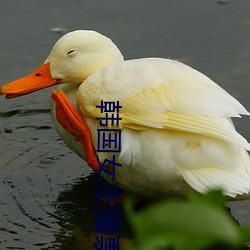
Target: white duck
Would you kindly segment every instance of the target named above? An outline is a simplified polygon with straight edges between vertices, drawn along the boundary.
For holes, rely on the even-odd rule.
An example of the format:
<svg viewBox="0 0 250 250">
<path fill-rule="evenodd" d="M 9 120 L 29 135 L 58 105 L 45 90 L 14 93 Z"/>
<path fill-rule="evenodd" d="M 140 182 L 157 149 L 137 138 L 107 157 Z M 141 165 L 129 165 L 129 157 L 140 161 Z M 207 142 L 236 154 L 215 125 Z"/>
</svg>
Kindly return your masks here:
<svg viewBox="0 0 250 250">
<path fill-rule="evenodd" d="M 181 194 L 190 186 L 195 190 L 202 193 L 211 188 L 222 188 L 225 194 L 231 197 L 248 194 L 250 190 L 250 165 L 249 156 L 246 150 L 250 150 L 250 145 L 235 129 L 230 117 L 240 117 L 240 114 L 249 115 L 245 108 L 235 99 L 210 79 L 201 73 L 179 62 L 167 59 L 155 58 L 148 58 L 124 61 L 121 53 L 114 43 L 108 38 L 94 31 L 81 30 L 68 33 L 57 42 L 43 65 L 27 77 L 6 84 L 0 90 L 0 94 L 5 94 L 9 98 L 29 93 L 58 83 L 71 83 L 59 86 L 70 100 L 70 103 L 61 91 L 51 94 L 54 101 L 52 111 L 53 122 L 57 131 L 64 141 L 71 149 L 88 162 L 93 169 L 98 170 L 95 152 L 97 145 L 97 129 L 101 128 L 96 117 L 102 117 L 100 109 L 96 108 L 102 101 L 115 102 L 119 101 L 122 107 L 119 112 L 121 119 L 118 129 L 122 130 L 121 152 L 116 154 L 116 161 L 123 166 L 115 168 L 115 182 L 124 189 L 140 195 L 151 197 L 160 197 L 172 194 Z M 111 159 L 114 153 L 103 152 L 98 154 L 100 160 Z M 111 176 L 102 172 L 105 178 L 112 182 Z M 111 166 L 107 164 L 106 169 L 110 170 Z"/>
</svg>

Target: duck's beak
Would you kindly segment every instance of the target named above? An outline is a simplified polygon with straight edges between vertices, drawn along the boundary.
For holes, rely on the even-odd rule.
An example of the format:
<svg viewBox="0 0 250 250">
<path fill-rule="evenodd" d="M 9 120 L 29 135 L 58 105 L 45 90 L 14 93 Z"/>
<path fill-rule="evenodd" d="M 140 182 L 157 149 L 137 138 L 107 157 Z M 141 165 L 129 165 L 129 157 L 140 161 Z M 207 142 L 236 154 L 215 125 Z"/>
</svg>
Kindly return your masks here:
<svg viewBox="0 0 250 250">
<path fill-rule="evenodd" d="M 13 98 L 18 96 L 27 94 L 35 91 L 55 85 L 60 83 L 60 80 L 56 79 L 51 76 L 50 67 L 50 63 L 47 63 L 43 64 L 37 69 L 32 73 L 29 75 L 20 79 L 10 82 L 1 87 L 0 88 L 0 95 L 7 95 L 4 97 L 9 98 Z"/>
</svg>

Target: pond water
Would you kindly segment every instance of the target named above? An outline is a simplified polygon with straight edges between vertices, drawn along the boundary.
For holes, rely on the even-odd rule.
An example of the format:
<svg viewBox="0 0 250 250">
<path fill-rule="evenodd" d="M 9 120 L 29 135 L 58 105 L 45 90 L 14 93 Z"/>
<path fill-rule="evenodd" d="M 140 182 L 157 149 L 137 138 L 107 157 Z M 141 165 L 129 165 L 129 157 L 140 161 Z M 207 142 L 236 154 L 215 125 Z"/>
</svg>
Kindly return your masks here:
<svg viewBox="0 0 250 250">
<path fill-rule="evenodd" d="M 184 62 L 206 74 L 239 100 L 250 111 L 250 90 L 249 86 L 250 72 L 250 0 L 227 0 L 224 5 L 212 0 L 159 0 L 155 1 L 145 0 L 108 1 L 66 0 L 43 1 L 33 0 L 11 1 L 2 1 L 0 5 L 0 45 L 0 85 L 29 73 L 42 64 L 56 40 L 67 31 L 79 29 L 91 29 L 96 30 L 110 37 L 119 47 L 127 59 L 153 56 L 158 57 L 174 58 Z M 36 93 L 10 100 L 0 99 L 0 249 L 78 249 L 72 231 L 76 228 L 81 228 L 84 233 L 83 238 L 95 242 L 94 230 L 96 199 L 96 181 L 95 176 L 83 161 L 66 147 L 53 128 L 50 115 L 50 88 Z M 241 201 L 228 203 L 234 217 L 242 224 L 250 225 L 250 201 Z M 250 141 L 249 117 L 235 120 L 238 131 Z M 121 236 L 128 234 L 126 219 L 122 217 Z M 103 180 L 102 185 L 106 185 Z"/>
</svg>

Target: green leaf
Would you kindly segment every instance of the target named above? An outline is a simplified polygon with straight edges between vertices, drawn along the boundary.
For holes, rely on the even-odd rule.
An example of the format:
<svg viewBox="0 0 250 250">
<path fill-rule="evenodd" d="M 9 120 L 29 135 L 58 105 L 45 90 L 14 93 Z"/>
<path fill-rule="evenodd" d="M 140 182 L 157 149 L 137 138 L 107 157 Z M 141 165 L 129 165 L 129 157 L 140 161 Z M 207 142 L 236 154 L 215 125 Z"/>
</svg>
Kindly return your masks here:
<svg viewBox="0 0 250 250">
<path fill-rule="evenodd" d="M 250 228 L 249 226 L 245 227 L 247 226 L 243 226 L 239 227 L 240 234 L 242 239 L 242 243 L 243 242 L 247 244 L 250 245 Z"/>
<path fill-rule="evenodd" d="M 238 229 L 236 225 L 228 214 L 220 208 L 206 204 L 201 204 L 188 201 L 166 201 L 147 207 L 138 213 L 134 213 L 131 202 L 127 202 L 126 206 L 127 214 L 135 233 L 136 239 L 144 246 L 149 246 L 153 249 L 156 249 L 165 243 L 168 246 L 173 246 L 177 249 L 185 249 L 192 238 L 193 245 L 207 245 L 211 242 L 219 242 L 234 245 L 238 245 L 241 241 Z M 195 247 L 192 249 L 200 249 Z"/>
<path fill-rule="evenodd" d="M 203 194 L 197 193 L 193 191 L 189 192 L 187 195 L 189 200 L 197 204 L 205 204 L 215 206 L 224 210 L 226 209 L 224 205 L 225 201 L 225 197 L 222 192 L 221 190 L 209 190 L 205 195 Z"/>
</svg>

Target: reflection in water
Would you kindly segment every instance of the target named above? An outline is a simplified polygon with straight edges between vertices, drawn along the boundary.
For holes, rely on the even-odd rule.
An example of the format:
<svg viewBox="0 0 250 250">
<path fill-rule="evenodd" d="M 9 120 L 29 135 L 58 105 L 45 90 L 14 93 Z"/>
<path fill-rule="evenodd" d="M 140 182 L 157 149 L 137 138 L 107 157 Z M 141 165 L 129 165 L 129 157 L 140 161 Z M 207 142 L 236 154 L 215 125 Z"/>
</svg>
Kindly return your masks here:
<svg viewBox="0 0 250 250">
<path fill-rule="evenodd" d="M 79 249 L 79 244 L 86 249 L 93 249 L 95 241 L 96 243 L 95 234 L 95 218 L 100 216 L 95 214 L 94 210 L 96 207 L 96 185 L 97 179 L 100 183 L 100 190 L 106 190 L 107 182 L 101 178 L 96 179 L 96 175 L 94 174 L 86 178 L 80 179 L 72 185 L 71 189 L 61 192 L 55 204 L 56 210 L 56 215 L 65 220 L 58 221 L 61 228 L 56 235 L 56 242 L 61 244 L 62 249 Z M 130 236 L 130 230 L 128 227 L 121 205 L 118 205 L 115 210 L 122 213 L 119 217 L 120 231 L 119 235 L 121 238 Z M 98 211 L 104 211 L 105 208 L 110 212 L 114 210 L 114 207 L 108 207 L 105 202 L 101 202 Z M 112 187 L 109 192 L 113 193 Z"/>
</svg>

